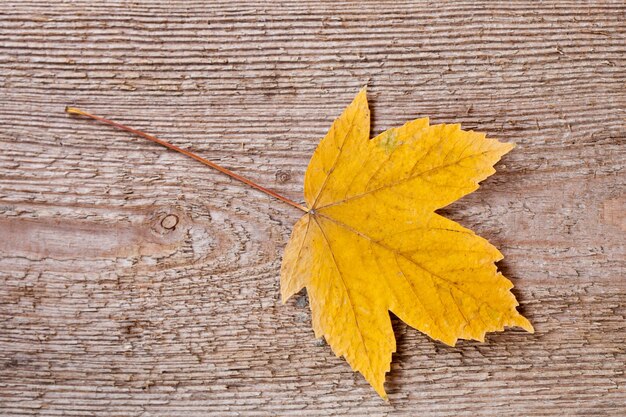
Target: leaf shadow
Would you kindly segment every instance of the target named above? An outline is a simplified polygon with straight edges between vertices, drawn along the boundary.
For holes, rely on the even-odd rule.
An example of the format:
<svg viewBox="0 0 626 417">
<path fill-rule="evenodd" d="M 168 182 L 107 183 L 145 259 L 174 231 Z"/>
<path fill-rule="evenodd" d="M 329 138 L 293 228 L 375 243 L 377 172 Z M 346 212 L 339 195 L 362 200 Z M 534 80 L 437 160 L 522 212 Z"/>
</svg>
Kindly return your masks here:
<svg viewBox="0 0 626 417">
<path fill-rule="evenodd" d="M 513 283 L 514 287 L 510 291 L 512 292 L 519 304 L 517 307 L 517 311 L 522 315 L 530 320 L 523 302 L 522 294 L 519 290 L 517 286 L 518 282 L 522 281 L 524 278 L 518 278 L 505 257 L 501 260 L 496 262 L 495 264 L 498 270 L 502 274 Z"/>
<path fill-rule="evenodd" d="M 400 394 L 402 385 L 401 382 L 401 375 L 402 371 L 398 357 L 402 356 L 403 344 L 405 340 L 408 329 L 407 325 L 391 311 L 389 311 L 390 318 L 396 343 L 396 351 L 392 353 L 392 358 L 389 371 L 386 375 L 385 382 L 385 388 L 389 396 L 395 396 Z"/>
</svg>

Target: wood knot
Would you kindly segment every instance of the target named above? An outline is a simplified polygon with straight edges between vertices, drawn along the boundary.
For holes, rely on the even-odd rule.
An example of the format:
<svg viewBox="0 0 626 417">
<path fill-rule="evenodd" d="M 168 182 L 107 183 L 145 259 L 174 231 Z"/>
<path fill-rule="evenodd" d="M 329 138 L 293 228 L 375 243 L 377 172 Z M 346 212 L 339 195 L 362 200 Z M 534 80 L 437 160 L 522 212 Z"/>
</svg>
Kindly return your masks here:
<svg viewBox="0 0 626 417">
<path fill-rule="evenodd" d="M 176 226 L 178 224 L 179 220 L 178 216 L 173 214 L 169 214 L 164 217 L 163 218 L 160 223 L 163 228 L 169 230 L 173 230 Z"/>
<path fill-rule="evenodd" d="M 277 182 L 280 183 L 284 183 L 288 182 L 291 178 L 291 174 L 287 171 L 280 170 L 276 172 L 275 177 Z"/>
</svg>

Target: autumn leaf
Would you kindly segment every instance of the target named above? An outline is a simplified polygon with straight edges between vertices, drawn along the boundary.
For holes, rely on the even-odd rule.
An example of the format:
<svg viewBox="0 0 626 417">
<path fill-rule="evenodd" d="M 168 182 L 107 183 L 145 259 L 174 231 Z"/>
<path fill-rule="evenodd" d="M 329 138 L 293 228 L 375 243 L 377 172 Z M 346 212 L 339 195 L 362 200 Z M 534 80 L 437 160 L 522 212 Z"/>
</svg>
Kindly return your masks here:
<svg viewBox="0 0 626 417">
<path fill-rule="evenodd" d="M 517 326 L 533 333 L 533 326 L 515 310 L 518 303 L 510 290 L 514 285 L 497 270 L 494 263 L 504 257 L 493 245 L 470 230 L 434 212 L 478 188 L 478 183 L 494 173 L 493 165 L 515 145 L 488 139 L 481 133 L 461 130 L 458 124 L 429 125 L 428 119 L 419 119 L 385 132 L 370 140 L 370 115 L 364 88 L 332 126 L 315 151 L 305 175 L 304 193 L 308 212 L 296 224 L 284 254 L 281 272 L 281 290 L 283 302 L 306 286 L 309 295 L 313 327 L 316 337 L 324 337 L 337 356 L 344 356 L 354 370 L 360 372 L 382 397 L 386 398 L 384 382 L 396 346 L 389 311 L 411 326 L 435 339 L 453 347 L 458 339 L 483 340 L 486 332 L 503 330 L 505 326 Z"/>
<path fill-rule="evenodd" d="M 533 333 L 533 326 L 515 310 L 518 304 L 511 291 L 512 283 L 496 270 L 495 262 L 503 255 L 487 241 L 467 229 L 434 212 L 478 188 L 478 183 L 494 173 L 493 165 L 514 146 L 486 138 L 484 134 L 463 130 L 456 124 L 430 126 L 427 119 L 419 119 L 385 132 L 370 140 L 370 117 L 364 88 L 329 130 L 317 148 L 306 171 L 304 189 L 306 207 L 200 156 L 151 135 L 74 107 L 66 107 L 67 114 L 86 117 L 134 134 L 192 158 L 306 213 L 296 224 L 284 254 L 281 272 L 281 289 L 283 302 L 306 286 L 309 296 L 315 336 L 325 338 L 337 356 L 344 356 L 353 369 L 360 372 L 381 396 L 385 399 L 384 380 L 396 347 L 389 310 L 411 326 L 435 339 L 452 346 L 460 339 L 484 340 L 485 332 L 502 331 L 505 326 L 517 326 Z"/>
</svg>

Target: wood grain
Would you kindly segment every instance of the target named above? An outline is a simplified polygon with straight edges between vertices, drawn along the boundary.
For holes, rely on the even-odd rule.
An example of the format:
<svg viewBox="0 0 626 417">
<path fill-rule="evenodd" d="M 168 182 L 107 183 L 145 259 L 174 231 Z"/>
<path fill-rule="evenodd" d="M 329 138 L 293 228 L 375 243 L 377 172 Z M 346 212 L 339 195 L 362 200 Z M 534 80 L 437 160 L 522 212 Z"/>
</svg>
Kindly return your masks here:
<svg viewBox="0 0 626 417">
<path fill-rule="evenodd" d="M 268 416 L 272 415 L 433 416 L 623 416 L 626 411 L 626 192 L 626 5 L 623 1 L 573 2 L 248 2 L 6 1 L 0 7 L 0 414 L 8 416 Z M 521 309 L 538 330 L 534 336 L 515 330 L 490 335 L 485 343 L 463 342 L 451 349 L 393 319 L 399 346 L 386 384 L 391 402 L 383 403 L 365 381 L 312 335 L 306 294 L 281 306 L 278 285 L 280 256 L 300 212 L 170 151 L 91 122 L 66 117 L 64 106 L 74 105 L 149 132 L 202 155 L 299 201 L 307 160 L 330 124 L 363 84 L 368 84 L 375 132 L 427 114 L 433 123 L 454 121 L 517 145 L 478 191 L 442 211 L 492 241 L 506 255 L 499 268 L 514 281 Z"/>
</svg>

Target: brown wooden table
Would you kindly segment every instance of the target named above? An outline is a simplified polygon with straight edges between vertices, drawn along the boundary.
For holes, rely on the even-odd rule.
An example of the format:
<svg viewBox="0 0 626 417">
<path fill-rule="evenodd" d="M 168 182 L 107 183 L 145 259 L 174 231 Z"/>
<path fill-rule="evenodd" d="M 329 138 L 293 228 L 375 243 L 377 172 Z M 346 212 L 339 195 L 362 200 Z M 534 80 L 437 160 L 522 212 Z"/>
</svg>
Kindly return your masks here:
<svg viewBox="0 0 626 417">
<path fill-rule="evenodd" d="M 626 172 L 626 5 L 623 1 L 591 2 L 320 2 L 59 1 L 3 1 L 0 12 L 0 414 L 4 415 L 148 416 L 395 415 L 418 416 L 626 416 Z M 521 310 L 537 328 L 534 336 L 517 329 L 489 335 L 485 343 L 463 342 L 450 349 L 393 319 L 399 346 L 386 384 L 391 402 L 384 403 L 363 379 L 312 334 L 307 298 L 304 293 L 282 306 L 278 279 L 281 253 L 300 212 L 182 156 L 118 131 L 64 115 L 68 103 L 120 121 L 177 143 L 301 202 L 304 169 L 317 143 L 337 115 L 365 83 L 369 86 L 374 133 L 428 114 L 432 123 L 456 122 L 517 145 L 479 190 L 442 211 L 492 241 L 506 255 L 499 268 L 515 283 Z"/>
</svg>

